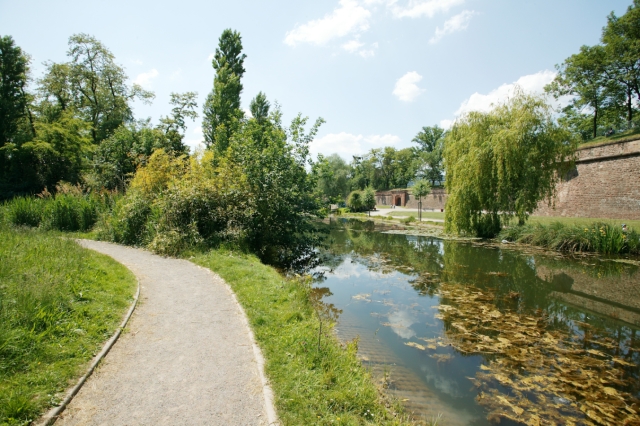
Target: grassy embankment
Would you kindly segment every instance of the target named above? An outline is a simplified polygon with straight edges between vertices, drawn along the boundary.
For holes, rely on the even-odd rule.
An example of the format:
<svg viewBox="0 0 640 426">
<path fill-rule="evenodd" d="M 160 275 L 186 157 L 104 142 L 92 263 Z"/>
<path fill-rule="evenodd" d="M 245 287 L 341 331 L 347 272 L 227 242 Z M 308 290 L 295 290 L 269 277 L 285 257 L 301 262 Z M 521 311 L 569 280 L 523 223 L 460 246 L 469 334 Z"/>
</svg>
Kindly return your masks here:
<svg viewBox="0 0 640 426">
<path fill-rule="evenodd" d="M 357 341 L 342 346 L 328 330 L 326 322 L 319 349 L 318 342 L 320 321 L 311 300 L 313 289 L 302 279 L 286 279 L 274 269 L 260 263 L 256 257 L 222 250 L 215 250 L 207 253 L 195 254 L 191 260 L 218 273 L 233 289 L 246 312 L 258 342 L 266 358 L 266 371 L 275 394 L 276 409 L 284 425 L 351 425 L 374 424 L 396 425 L 407 424 L 388 401 L 383 401 L 369 373 L 356 358 Z"/>
<path fill-rule="evenodd" d="M 0 222 L 0 425 L 26 425 L 59 401 L 59 396 L 85 372 L 89 361 L 116 329 L 132 300 L 136 285 L 135 277 L 123 266 L 108 257 L 80 247 L 74 242 L 42 231 L 10 227 Z"/>
<path fill-rule="evenodd" d="M 585 148 L 608 144 L 611 143 L 623 142 L 635 140 L 640 139 L 640 129 L 636 128 L 623 132 L 619 133 L 609 136 L 600 136 L 585 142 L 580 145 L 580 148 Z"/>
</svg>

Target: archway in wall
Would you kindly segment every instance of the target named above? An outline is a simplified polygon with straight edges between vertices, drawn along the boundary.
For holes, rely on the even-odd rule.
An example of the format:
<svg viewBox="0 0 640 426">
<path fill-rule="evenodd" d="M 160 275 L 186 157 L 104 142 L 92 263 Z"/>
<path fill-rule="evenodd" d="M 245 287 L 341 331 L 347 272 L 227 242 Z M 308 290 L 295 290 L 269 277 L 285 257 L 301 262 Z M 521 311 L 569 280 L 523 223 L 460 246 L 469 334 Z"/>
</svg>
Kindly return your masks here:
<svg viewBox="0 0 640 426">
<path fill-rule="evenodd" d="M 401 206 L 402 201 L 400 196 L 396 196 L 395 199 L 395 206 Z"/>
</svg>

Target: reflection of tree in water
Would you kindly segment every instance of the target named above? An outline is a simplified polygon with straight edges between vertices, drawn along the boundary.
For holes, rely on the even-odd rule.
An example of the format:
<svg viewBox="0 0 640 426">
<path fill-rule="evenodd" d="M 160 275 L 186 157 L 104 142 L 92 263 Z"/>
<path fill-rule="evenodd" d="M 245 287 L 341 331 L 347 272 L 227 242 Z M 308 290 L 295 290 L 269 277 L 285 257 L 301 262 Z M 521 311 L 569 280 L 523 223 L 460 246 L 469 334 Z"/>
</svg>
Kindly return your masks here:
<svg viewBox="0 0 640 426">
<path fill-rule="evenodd" d="M 332 328 L 343 311 L 336 308 L 334 304 L 323 302 L 322 299 L 332 295 L 330 289 L 326 287 L 312 287 L 309 291 L 309 299 L 317 315 L 320 322 L 318 337 L 318 350 L 320 350 L 321 344 L 321 339 L 322 335 Z"/>
<path fill-rule="evenodd" d="M 321 252 L 323 266 L 333 268 L 339 266 L 347 255 L 358 256 L 358 260 L 373 271 L 387 273 L 395 270 L 409 274 L 419 274 L 425 272 L 438 274 L 441 268 L 442 260 L 441 249 L 442 241 L 434 238 L 399 235 L 382 234 L 373 222 L 353 221 L 340 222 L 332 224 L 330 235 L 328 239 L 328 250 Z"/>
</svg>

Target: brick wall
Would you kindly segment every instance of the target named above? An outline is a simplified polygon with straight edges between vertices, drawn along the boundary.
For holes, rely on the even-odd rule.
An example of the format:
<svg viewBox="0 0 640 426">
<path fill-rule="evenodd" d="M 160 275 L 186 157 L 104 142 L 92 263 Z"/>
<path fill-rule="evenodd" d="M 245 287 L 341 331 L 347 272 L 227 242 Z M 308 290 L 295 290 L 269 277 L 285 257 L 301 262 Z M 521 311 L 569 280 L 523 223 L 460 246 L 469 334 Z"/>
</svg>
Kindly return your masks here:
<svg viewBox="0 0 640 426">
<path fill-rule="evenodd" d="M 425 197 L 422 197 L 422 206 L 423 210 L 438 210 L 444 209 L 447 197 L 446 191 L 442 188 L 432 188 L 431 193 Z M 410 193 L 407 199 L 406 207 L 411 208 L 419 208 L 418 199 L 413 197 Z"/>
<path fill-rule="evenodd" d="M 640 219 L 640 140 L 636 140 L 583 149 L 578 150 L 578 156 L 575 169 L 567 174 L 566 178 L 558 184 L 554 210 L 545 203 L 540 203 L 539 207 L 533 214 L 543 216 L 588 217 L 599 218 L 624 219 Z"/>
</svg>

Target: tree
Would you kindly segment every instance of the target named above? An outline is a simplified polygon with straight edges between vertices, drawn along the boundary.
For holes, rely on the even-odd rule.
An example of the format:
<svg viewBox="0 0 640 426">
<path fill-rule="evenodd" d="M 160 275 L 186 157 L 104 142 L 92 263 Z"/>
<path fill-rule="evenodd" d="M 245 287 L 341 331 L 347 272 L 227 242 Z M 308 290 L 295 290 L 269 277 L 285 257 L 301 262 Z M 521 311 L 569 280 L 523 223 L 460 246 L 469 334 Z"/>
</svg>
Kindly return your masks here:
<svg viewBox="0 0 640 426">
<path fill-rule="evenodd" d="M 419 144 L 418 153 L 421 165 L 417 168 L 420 176 L 430 181 L 433 187 L 437 181 L 442 181 L 443 177 L 442 158 L 443 142 L 445 134 L 445 130 L 436 125 L 431 127 L 426 126 L 415 136 L 412 142 Z"/>
<path fill-rule="evenodd" d="M 337 203 L 345 200 L 349 192 L 349 178 L 352 171 L 350 166 L 337 154 L 333 154 L 327 157 L 323 157 L 320 153 L 312 168 L 312 173 L 315 175 L 317 183 L 317 190 L 326 203 Z"/>
<path fill-rule="evenodd" d="M 29 66 L 29 58 L 20 47 L 16 46 L 11 36 L 0 37 L 0 149 L 7 143 L 13 142 L 18 132 L 20 126 L 20 122 L 28 116 L 28 109 L 29 97 L 26 91 L 26 86 L 28 82 Z"/>
<path fill-rule="evenodd" d="M 208 148 L 213 148 L 220 153 L 226 150 L 232 135 L 239 128 L 239 122 L 244 115 L 240 107 L 240 95 L 243 88 L 240 81 L 245 71 L 243 65 L 246 55 L 241 54 L 242 48 L 241 35 L 237 32 L 226 28 L 219 39 L 219 44 L 212 61 L 213 67 L 216 71 L 213 90 L 208 96 L 205 102 L 204 108 L 203 131 L 206 144 Z"/>
<path fill-rule="evenodd" d="M 624 106 L 627 121 L 631 122 L 634 114 L 633 101 L 634 95 L 636 105 L 640 100 L 640 0 L 634 0 L 633 4 L 622 17 L 617 17 L 613 12 L 609 15 L 607 25 L 603 30 L 602 40 L 606 52 L 607 64 L 606 72 L 609 79 L 620 85 L 624 93 Z"/>
<path fill-rule="evenodd" d="M 522 225 L 541 200 L 546 199 L 550 202 L 555 193 L 555 186 L 575 151 L 576 143 L 573 134 L 556 124 L 552 117 L 551 108 L 543 99 L 517 91 L 513 98 L 488 113 L 472 112 L 458 119 L 446 137 L 444 160 L 447 172 L 446 187 L 449 195 L 446 205 L 445 228 L 448 232 L 471 233 L 481 237 L 493 237 L 499 232 L 503 223 L 516 216 Z"/>
<path fill-rule="evenodd" d="M 414 186 L 412 188 L 412 194 L 419 199 L 419 221 L 421 221 L 422 215 L 421 217 L 422 211 L 422 203 L 421 198 L 427 196 L 431 191 L 431 186 L 427 180 L 422 179 L 415 182 Z"/>
<path fill-rule="evenodd" d="M 265 125 L 262 140 L 256 140 L 249 121 L 234 134 L 222 161 L 228 164 L 237 164 L 241 168 L 244 181 L 248 187 L 245 203 L 250 207 L 244 211 L 243 227 L 248 246 L 266 263 L 298 270 L 312 265 L 315 261 L 315 251 L 322 240 L 312 219 L 320 215 L 320 205 L 313 194 L 316 183 L 311 173 L 307 173 L 306 168 L 310 163 L 309 144 L 313 139 L 324 120 L 320 118 L 306 131 L 307 118 L 299 115 L 294 118 L 288 128 L 281 124 L 281 113 L 278 107 L 271 113 Z"/>
<path fill-rule="evenodd" d="M 370 210 L 374 209 L 376 205 L 375 192 L 375 191 L 372 187 L 368 187 L 363 191 L 362 198 L 362 203 L 365 208 L 369 211 L 369 216 L 370 214 Z"/>
<path fill-rule="evenodd" d="M 167 152 L 176 155 L 188 153 L 188 148 L 184 145 L 183 141 L 186 130 L 186 119 L 194 120 L 199 116 L 195 110 L 197 107 L 197 92 L 186 92 L 182 94 L 178 93 L 171 93 L 171 98 L 170 103 L 173 107 L 170 116 L 160 118 L 160 124 L 156 127 L 163 131 L 167 140 L 169 143 L 162 146 Z"/>
<path fill-rule="evenodd" d="M 57 75 L 50 78 L 46 75 L 45 80 L 52 80 L 61 82 L 68 81 L 69 94 L 64 95 L 72 100 L 73 107 L 82 118 L 91 125 L 91 136 L 93 143 L 97 144 L 112 134 L 119 126 L 133 120 L 130 102 L 138 98 L 148 104 L 154 96 L 153 92 L 146 91 L 136 84 L 130 87 L 126 83 L 128 78 L 123 68 L 115 63 L 114 55 L 97 39 L 87 34 L 75 34 L 69 38 L 69 49 L 67 53 L 71 60 L 67 67 L 56 67 L 54 63 L 49 66 L 49 73 L 55 72 Z M 52 85 L 54 91 L 51 95 L 60 101 L 64 98 L 60 88 Z M 63 75 L 63 71 L 68 71 L 68 76 Z M 60 107 L 64 109 L 62 102 Z"/>
<path fill-rule="evenodd" d="M 253 99 L 250 104 L 250 110 L 253 117 L 259 124 L 263 124 L 267 120 L 269 113 L 270 104 L 267 99 L 265 94 L 261 92 Z"/>
<path fill-rule="evenodd" d="M 597 135 L 598 123 L 604 109 L 611 105 L 610 98 L 611 93 L 607 89 L 611 87 L 605 71 L 606 67 L 606 53 L 604 47 L 599 46 L 582 46 L 579 53 L 568 57 L 561 66 L 556 66 L 558 73 L 554 81 L 545 87 L 546 91 L 550 93 L 557 99 L 563 96 L 574 96 L 570 105 L 579 110 L 588 109 L 592 116 L 592 134 L 595 139 Z"/>
</svg>

